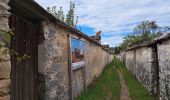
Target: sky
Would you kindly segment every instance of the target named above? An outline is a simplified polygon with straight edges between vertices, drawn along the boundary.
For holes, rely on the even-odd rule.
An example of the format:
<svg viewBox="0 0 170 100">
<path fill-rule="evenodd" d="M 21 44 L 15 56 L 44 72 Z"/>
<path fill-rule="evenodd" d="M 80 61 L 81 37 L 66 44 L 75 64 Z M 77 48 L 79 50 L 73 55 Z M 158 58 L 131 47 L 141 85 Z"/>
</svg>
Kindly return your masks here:
<svg viewBox="0 0 170 100">
<path fill-rule="evenodd" d="M 132 33 L 134 27 L 142 21 L 145 20 L 156 20 L 158 25 L 161 26 L 170 26 L 170 0 L 72 0 L 75 4 L 75 16 L 79 16 L 79 21 L 76 27 L 86 34 L 90 36 L 95 35 L 96 30 L 97 31 L 102 31 L 102 44 L 108 44 L 111 46 L 117 46 L 123 41 L 123 37 L 127 35 Z M 70 0 L 34 0 L 37 2 L 43 7 L 45 8 L 55 6 L 59 9 L 61 5 L 62 6 L 64 11 L 64 15 L 65 13 L 66 15 L 69 8 L 69 4 Z"/>
<path fill-rule="evenodd" d="M 72 52 L 75 51 L 75 47 L 76 48 L 80 50 L 84 50 L 85 48 L 85 46 L 84 41 L 75 39 L 73 39 L 71 40 Z"/>
</svg>

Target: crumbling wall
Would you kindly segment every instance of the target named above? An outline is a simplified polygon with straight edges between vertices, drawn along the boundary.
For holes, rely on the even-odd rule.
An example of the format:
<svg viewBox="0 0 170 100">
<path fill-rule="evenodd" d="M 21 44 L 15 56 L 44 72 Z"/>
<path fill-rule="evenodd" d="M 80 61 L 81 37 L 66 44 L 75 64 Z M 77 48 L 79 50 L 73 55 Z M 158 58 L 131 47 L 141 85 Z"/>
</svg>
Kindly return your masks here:
<svg viewBox="0 0 170 100">
<path fill-rule="evenodd" d="M 70 97 L 70 92 L 72 92 L 73 98 L 74 98 L 79 95 L 85 90 L 86 86 L 90 85 L 92 81 L 96 79 L 102 72 L 104 68 L 113 58 L 112 54 L 111 54 L 106 50 L 101 47 L 101 45 L 97 44 L 94 42 L 90 41 L 86 38 L 84 37 L 80 37 L 79 35 L 68 30 L 54 23 L 50 22 L 43 22 L 43 35 L 44 39 L 40 40 L 39 47 L 38 55 L 39 57 L 39 66 L 38 64 L 39 70 L 39 97 L 43 100 L 55 99 L 58 100 L 68 100 Z M 76 69 L 72 70 L 72 75 L 71 81 L 72 87 L 70 87 L 70 83 L 69 79 L 70 75 L 69 72 L 68 59 L 68 44 L 69 46 L 68 39 L 68 34 L 72 37 L 80 39 L 81 38 L 81 40 L 85 41 L 85 55 L 84 53 L 85 59 L 85 67 L 83 67 Z M 70 91 L 70 88 L 72 88 L 72 91 Z"/>
<path fill-rule="evenodd" d="M 0 51 L 0 100 L 10 100 L 10 86 L 11 82 L 10 78 L 11 66 L 10 56 L 8 55 L 3 55 L 3 48 L 1 48 Z M 1 36 L 1 32 L 4 31 L 8 31 L 9 28 L 8 23 L 8 18 L 10 15 L 11 14 L 7 11 L 11 8 L 6 4 L 10 1 L 8 0 L 1 0 L 0 3 L 0 34 Z"/>
<path fill-rule="evenodd" d="M 168 41 L 164 41 L 163 43 L 157 44 L 158 57 L 159 69 L 159 78 L 160 76 L 159 84 L 160 96 L 162 99 L 163 100 L 170 100 L 170 40 L 166 40 Z"/>
</svg>

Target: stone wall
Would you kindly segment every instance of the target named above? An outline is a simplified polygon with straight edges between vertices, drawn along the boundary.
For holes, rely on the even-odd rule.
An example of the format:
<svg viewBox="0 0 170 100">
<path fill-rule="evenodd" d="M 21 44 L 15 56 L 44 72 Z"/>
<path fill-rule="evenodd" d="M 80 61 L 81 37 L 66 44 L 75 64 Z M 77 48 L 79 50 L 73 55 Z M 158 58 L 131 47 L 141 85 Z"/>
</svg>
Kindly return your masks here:
<svg viewBox="0 0 170 100">
<path fill-rule="evenodd" d="M 66 31 L 59 27 L 58 27 L 53 23 L 48 22 L 44 22 L 43 24 L 44 38 L 45 38 L 39 46 L 38 49 L 38 58 L 39 62 L 38 69 L 40 77 L 39 87 L 40 95 L 39 97 L 42 97 L 41 100 L 68 100 L 69 98 L 69 82 L 68 75 L 69 77 L 68 70 L 68 49 L 67 36 Z"/>
<path fill-rule="evenodd" d="M 133 74 L 143 85 L 152 95 L 155 94 L 157 94 L 158 85 L 157 62 L 156 52 L 154 47 L 149 47 L 145 46 L 147 47 L 143 47 L 132 49 L 127 51 L 121 55 L 120 56 L 123 60 L 126 65 L 127 69 L 131 71 Z"/>
<path fill-rule="evenodd" d="M 142 83 L 144 87 L 146 87 L 151 94 L 157 94 L 160 96 L 160 100 L 170 100 L 170 33 L 166 35 L 161 37 L 158 39 L 149 43 L 139 45 L 132 47 L 131 47 L 125 51 L 125 55 L 124 53 L 118 55 L 121 60 L 126 64 L 127 69 L 129 69 L 138 80 Z M 125 57 L 125 61 L 121 59 Z"/>
<path fill-rule="evenodd" d="M 170 100 L 170 38 L 169 40 L 162 42 L 164 43 L 157 44 L 158 53 L 159 69 L 159 76 L 160 78 L 159 83 L 159 87 L 161 100 Z"/>
<path fill-rule="evenodd" d="M 4 48 L 0 49 L 0 100 L 10 100 L 10 82 L 11 84 L 10 76 L 11 68 L 11 64 L 9 55 L 3 55 L 2 53 L 3 49 Z M 0 0 L 0 35 L 2 31 L 8 31 L 9 28 L 8 23 L 8 18 L 10 15 L 11 14 L 7 11 L 11 8 L 6 4 L 10 1 L 8 0 Z"/>
<path fill-rule="evenodd" d="M 72 37 L 76 38 L 80 38 L 80 36 L 79 35 L 64 28 L 52 22 L 46 22 L 48 21 L 44 22 L 43 23 L 43 35 L 44 39 L 40 41 L 39 48 L 39 55 L 38 53 L 39 59 L 39 66 L 38 64 L 39 70 L 39 97 L 41 97 L 41 100 L 67 100 L 70 98 L 69 93 L 71 92 L 70 90 L 69 79 L 70 73 L 69 75 L 68 56 L 68 34 Z M 87 38 L 81 36 L 81 40 L 85 41 L 85 67 L 82 67 L 72 71 L 72 88 L 73 98 L 74 98 L 79 95 L 85 90 L 86 86 L 90 85 L 92 81 L 98 77 L 102 72 L 103 68 L 113 59 L 113 55 L 109 53 L 106 50 L 102 49 L 100 45 L 88 40 Z"/>
</svg>

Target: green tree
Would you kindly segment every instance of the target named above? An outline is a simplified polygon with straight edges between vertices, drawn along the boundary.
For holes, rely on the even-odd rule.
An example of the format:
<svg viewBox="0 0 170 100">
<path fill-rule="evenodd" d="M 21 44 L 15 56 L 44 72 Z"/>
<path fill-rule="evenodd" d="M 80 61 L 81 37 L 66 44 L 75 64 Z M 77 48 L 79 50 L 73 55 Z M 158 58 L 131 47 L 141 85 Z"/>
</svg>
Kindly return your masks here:
<svg viewBox="0 0 170 100">
<path fill-rule="evenodd" d="M 165 33 L 170 31 L 170 27 L 169 26 L 161 27 L 157 25 L 156 21 L 143 21 L 140 23 L 135 27 L 134 26 L 133 33 L 133 34 L 126 36 L 123 41 L 119 47 L 120 49 L 117 50 L 127 49 L 126 48 L 134 45 L 139 44 L 150 41 L 154 40 L 154 39 L 159 37 L 163 34 L 165 34 Z"/>
<path fill-rule="evenodd" d="M 66 17 L 66 23 L 69 25 L 74 26 L 74 14 L 75 4 L 72 2 L 70 2 L 70 8 Z"/>
<path fill-rule="evenodd" d="M 52 6 L 54 7 L 49 8 L 51 7 L 47 7 L 47 11 L 57 18 L 58 19 L 62 21 L 64 21 L 64 14 L 61 6 L 60 8 L 61 9 L 57 11 L 56 8 L 56 6 Z"/>
<path fill-rule="evenodd" d="M 52 8 L 48 7 L 47 6 L 47 11 L 57 18 L 58 19 L 62 21 L 67 23 L 68 25 L 76 27 L 75 26 L 77 25 L 78 21 L 78 19 L 79 17 L 76 18 L 76 21 L 74 25 L 74 19 L 75 15 L 74 14 L 75 9 L 75 5 L 71 0 L 70 5 L 70 7 L 68 13 L 67 15 L 66 13 L 66 18 L 64 17 L 64 13 L 62 7 L 60 7 L 60 8 L 57 12 L 56 7 L 57 6 L 50 7 Z"/>
<path fill-rule="evenodd" d="M 134 31 L 135 34 L 146 35 L 155 34 L 159 27 L 156 23 L 156 21 L 149 21 L 145 20 L 147 21 L 143 21 L 136 26 L 133 31 Z"/>
</svg>

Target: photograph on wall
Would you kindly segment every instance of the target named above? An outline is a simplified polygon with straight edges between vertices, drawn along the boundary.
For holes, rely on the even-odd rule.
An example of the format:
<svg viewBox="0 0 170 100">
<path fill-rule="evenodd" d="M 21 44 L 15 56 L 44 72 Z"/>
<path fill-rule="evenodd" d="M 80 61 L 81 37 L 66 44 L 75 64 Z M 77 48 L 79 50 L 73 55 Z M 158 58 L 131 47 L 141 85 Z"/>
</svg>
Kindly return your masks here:
<svg viewBox="0 0 170 100">
<path fill-rule="evenodd" d="M 85 42 L 84 41 L 72 38 L 71 39 L 71 45 L 72 59 L 72 65 L 73 69 L 78 68 L 84 66 L 84 56 L 85 46 Z"/>
</svg>

